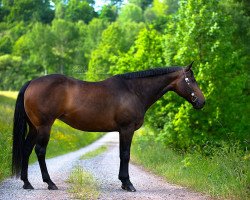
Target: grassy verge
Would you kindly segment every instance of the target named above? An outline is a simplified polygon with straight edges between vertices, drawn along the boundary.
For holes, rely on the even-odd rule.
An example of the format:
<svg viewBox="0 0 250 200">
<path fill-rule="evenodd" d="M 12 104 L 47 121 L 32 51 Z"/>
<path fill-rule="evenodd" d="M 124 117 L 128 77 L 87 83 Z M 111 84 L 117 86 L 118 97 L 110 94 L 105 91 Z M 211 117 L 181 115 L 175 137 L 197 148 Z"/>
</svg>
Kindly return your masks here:
<svg viewBox="0 0 250 200">
<path fill-rule="evenodd" d="M 0 91 L 0 142 L 1 151 L 0 156 L 0 181 L 9 176 L 10 176 L 11 162 L 12 140 L 12 134 L 13 116 L 15 103 L 15 99 L 17 95 L 17 92 L 4 92 Z M 85 146 L 94 141 L 98 138 L 104 134 L 100 133 L 90 133 L 84 132 L 74 129 L 63 123 L 59 121 L 56 121 L 52 128 L 50 141 L 47 150 L 47 158 L 63 154 L 68 152 L 73 151 Z M 34 151 L 31 156 L 30 162 L 33 162 L 37 160 Z"/>
<path fill-rule="evenodd" d="M 240 151 L 237 147 L 226 147 L 215 150 L 215 155 L 208 157 L 203 157 L 200 153 L 186 154 L 180 154 L 170 149 L 166 149 L 163 145 L 152 142 L 154 140 L 145 140 L 143 136 L 145 130 L 141 129 L 135 134 L 134 143 L 132 146 L 132 160 L 137 163 L 142 165 L 153 172 L 164 177 L 170 182 L 189 187 L 197 191 L 209 194 L 214 197 L 229 199 L 250 199 L 250 165 L 249 154 L 248 156 Z"/>
<path fill-rule="evenodd" d="M 101 154 L 107 150 L 107 146 L 104 145 L 96 149 L 85 154 L 80 157 L 80 159 L 89 159 L 95 157 L 100 154 Z"/>
<path fill-rule="evenodd" d="M 98 199 L 99 193 L 98 189 L 98 185 L 91 174 L 90 174 L 84 170 L 79 166 L 77 166 L 71 173 L 69 177 L 68 182 L 71 183 L 71 189 L 68 191 L 73 194 L 74 198 L 82 200 L 94 200 Z"/>
<path fill-rule="evenodd" d="M 85 171 L 81 166 L 77 166 L 71 173 L 68 179 L 68 182 L 71 183 L 71 187 L 70 192 L 73 194 L 74 198 L 84 200 L 94 200 L 98 199 L 99 196 L 98 185 L 91 174 Z M 100 147 L 81 156 L 80 159 L 89 159 L 97 156 L 101 154 L 107 150 L 107 146 L 104 145 Z"/>
</svg>

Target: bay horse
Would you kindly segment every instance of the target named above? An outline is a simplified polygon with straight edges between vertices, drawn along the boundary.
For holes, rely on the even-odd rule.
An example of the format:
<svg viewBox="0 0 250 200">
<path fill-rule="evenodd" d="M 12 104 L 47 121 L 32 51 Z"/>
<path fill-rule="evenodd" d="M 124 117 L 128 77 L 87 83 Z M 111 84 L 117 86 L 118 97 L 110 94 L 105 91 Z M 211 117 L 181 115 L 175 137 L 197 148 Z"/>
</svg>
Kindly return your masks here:
<svg viewBox="0 0 250 200">
<path fill-rule="evenodd" d="M 48 172 L 45 161 L 46 148 L 49 141 L 51 126 L 57 118 L 74 128 L 84 131 L 104 132 L 115 131 L 119 131 L 120 155 L 120 168 L 118 177 L 122 183 L 122 189 L 129 191 L 136 191 L 130 180 L 128 167 L 130 158 L 130 150 L 132 138 L 135 130 L 139 129 L 143 123 L 145 114 L 149 107 L 153 104 L 168 91 L 173 91 L 191 103 L 195 109 L 201 109 L 205 103 L 205 99 L 203 94 L 199 88 L 192 72 L 192 63 L 185 67 L 171 67 L 159 68 L 142 71 L 116 75 L 99 82 L 87 82 L 78 80 L 57 74 L 49 75 L 38 78 L 28 82 L 20 90 L 17 98 L 14 116 L 13 139 L 12 164 L 12 174 L 22 178 L 20 179 L 24 182 L 23 189 L 34 189 L 28 179 L 28 163 L 29 157 L 34 147 L 40 167 L 43 181 L 48 184 L 48 189 L 54 190 L 58 189 L 51 179 Z M 27 135 L 27 126 L 29 127 Z"/>
</svg>

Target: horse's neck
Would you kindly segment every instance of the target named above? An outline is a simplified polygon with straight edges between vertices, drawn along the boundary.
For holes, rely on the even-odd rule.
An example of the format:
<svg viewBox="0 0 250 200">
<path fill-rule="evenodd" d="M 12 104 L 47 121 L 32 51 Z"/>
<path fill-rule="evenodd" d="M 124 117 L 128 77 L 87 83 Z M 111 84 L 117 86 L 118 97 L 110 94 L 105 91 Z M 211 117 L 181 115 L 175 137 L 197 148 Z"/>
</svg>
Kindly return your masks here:
<svg viewBox="0 0 250 200">
<path fill-rule="evenodd" d="M 140 98 L 145 107 L 146 110 L 160 98 L 167 92 L 172 89 L 174 81 L 176 80 L 179 75 L 180 71 L 178 71 L 167 74 L 158 76 L 141 78 L 133 80 L 134 84 L 133 88 L 135 92 Z"/>
</svg>

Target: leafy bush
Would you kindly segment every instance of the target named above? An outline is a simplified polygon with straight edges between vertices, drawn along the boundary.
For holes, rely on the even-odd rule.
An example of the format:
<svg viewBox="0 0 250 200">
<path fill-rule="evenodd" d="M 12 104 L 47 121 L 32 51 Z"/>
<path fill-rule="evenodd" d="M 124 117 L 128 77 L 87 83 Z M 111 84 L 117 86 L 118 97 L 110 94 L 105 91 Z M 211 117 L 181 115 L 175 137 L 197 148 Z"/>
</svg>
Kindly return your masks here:
<svg viewBox="0 0 250 200">
<path fill-rule="evenodd" d="M 162 143 L 154 142 L 155 133 L 151 129 L 143 128 L 136 132 L 135 135 L 132 146 L 132 160 L 139 164 L 141 164 L 155 173 L 165 177 L 168 181 L 192 188 L 197 191 L 206 193 L 214 197 L 220 197 L 228 199 L 249 199 L 250 195 L 249 191 L 250 177 L 250 151 L 243 152 L 238 144 L 229 144 L 225 143 L 218 147 L 211 149 L 209 156 L 207 156 L 197 151 L 187 153 L 174 151 L 170 148 L 166 148 Z"/>
</svg>

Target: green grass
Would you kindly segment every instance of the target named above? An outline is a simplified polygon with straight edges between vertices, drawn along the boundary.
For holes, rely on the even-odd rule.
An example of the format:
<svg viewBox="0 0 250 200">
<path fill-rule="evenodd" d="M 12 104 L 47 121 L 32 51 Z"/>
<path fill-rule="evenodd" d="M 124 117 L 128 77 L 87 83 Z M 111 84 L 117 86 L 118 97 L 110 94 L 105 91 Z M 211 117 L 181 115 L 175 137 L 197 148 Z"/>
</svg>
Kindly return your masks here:
<svg viewBox="0 0 250 200">
<path fill-rule="evenodd" d="M 93 200 L 98 199 L 99 196 L 98 185 L 90 173 L 86 172 L 81 166 L 77 166 L 71 173 L 68 179 L 68 182 L 71 183 L 71 187 L 70 191 L 74 196 L 74 198 L 84 200 Z M 104 145 L 100 147 L 81 156 L 80 159 L 89 159 L 97 156 L 101 154 L 107 150 L 108 149 L 106 145 Z"/>
<path fill-rule="evenodd" d="M 82 200 L 94 200 L 98 199 L 99 195 L 99 191 L 98 187 L 99 187 L 97 183 L 91 174 L 82 169 L 80 166 L 77 166 L 71 173 L 68 179 L 68 182 L 71 183 L 71 187 L 69 191 L 69 192 L 73 194 L 74 198 Z"/>
<path fill-rule="evenodd" d="M 220 148 L 214 150 L 214 155 L 209 157 L 203 157 L 199 152 L 193 153 L 181 154 L 169 149 L 158 143 L 152 142 L 152 140 L 145 140 L 142 132 L 146 131 L 142 129 L 135 135 L 134 142 L 132 146 L 132 160 L 136 163 L 143 165 L 146 168 L 159 175 L 164 177 L 169 181 L 173 183 L 182 185 L 193 189 L 194 190 L 205 193 L 217 198 L 234 199 L 250 199 L 250 165 L 249 154 L 243 153 L 235 146 Z"/>
<path fill-rule="evenodd" d="M 95 157 L 100 154 L 101 154 L 107 150 L 107 146 L 104 145 L 96 149 L 85 154 L 80 157 L 80 159 L 89 159 Z"/>
<path fill-rule="evenodd" d="M 0 156 L 0 181 L 9 176 L 10 176 L 11 166 L 12 137 L 13 113 L 14 113 L 15 99 L 17 95 L 17 92 L 10 92 L 0 91 L 0 142 L 1 151 Z M 46 157 L 48 158 L 63 154 L 68 152 L 73 151 L 85 146 L 94 141 L 98 138 L 104 134 L 102 133 L 90 133 L 84 132 L 74 129 L 63 123 L 59 121 L 56 121 L 52 128 L 50 141 L 48 146 L 47 151 Z M 35 155 L 33 151 L 29 162 L 33 162 L 37 160 Z"/>
</svg>

